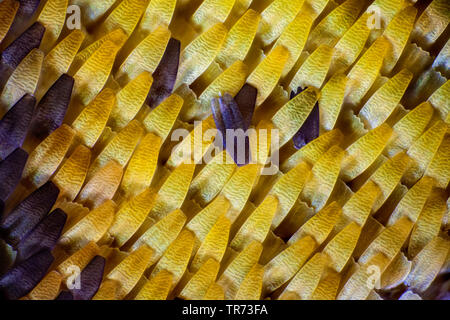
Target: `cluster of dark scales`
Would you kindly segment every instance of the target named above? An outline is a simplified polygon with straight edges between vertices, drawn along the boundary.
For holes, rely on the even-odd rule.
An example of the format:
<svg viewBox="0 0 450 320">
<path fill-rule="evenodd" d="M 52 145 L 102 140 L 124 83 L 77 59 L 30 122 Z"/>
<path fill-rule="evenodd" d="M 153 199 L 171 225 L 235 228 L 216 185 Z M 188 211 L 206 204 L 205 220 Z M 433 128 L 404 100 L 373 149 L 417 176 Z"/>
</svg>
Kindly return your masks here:
<svg viewBox="0 0 450 320">
<path fill-rule="evenodd" d="M 9 245 L 15 252 L 15 260 L 12 267 L 4 274 L 0 276 L 0 294 L 5 299 L 18 299 L 29 293 L 46 275 L 54 261 L 51 251 L 55 246 L 66 224 L 67 216 L 61 209 L 52 210 L 60 191 L 54 183 L 48 182 L 34 191 L 8 213 L 4 212 L 6 203 L 19 184 L 29 155 L 22 147 L 26 138 L 30 135 L 41 141 L 62 125 L 69 106 L 74 85 L 74 78 L 67 74 L 62 74 L 53 84 L 39 101 L 32 95 L 26 94 L 7 111 L 0 121 L 0 236 L 4 245 Z M 233 141 L 227 141 L 227 130 L 241 130 L 245 133 L 251 126 L 257 95 L 257 89 L 246 83 L 235 97 L 227 93 L 212 101 L 212 112 L 216 126 L 222 135 L 222 147 L 226 149 L 238 166 L 248 164 L 251 160 L 249 137 L 245 136 L 245 153 L 238 152 L 239 142 L 234 134 Z M 179 40 L 171 38 L 160 62 L 153 75 L 153 82 L 146 101 L 151 108 L 155 108 L 173 92 L 179 66 L 181 45 Z M 39 47 L 46 28 L 39 22 L 35 22 L 23 32 L 0 53 L 0 90 L 2 90 L 8 78 L 26 56 L 34 49 Z M 97 255 L 80 273 L 81 288 L 62 290 L 57 300 L 82 300 L 91 299 L 99 288 L 103 275 L 105 259 Z M 293 139 L 296 148 L 300 148 L 319 136 L 319 111 L 317 103 L 308 118 Z M 21 0 L 19 9 L 11 29 L 13 30 L 29 21 L 39 5 L 40 0 Z M 291 99 L 301 92 L 299 87 L 299 92 L 291 94 Z"/>
<path fill-rule="evenodd" d="M 32 134 L 37 138 L 42 140 L 56 129 L 62 124 L 70 102 L 74 83 L 74 79 L 67 74 L 63 74 L 56 80 L 36 106 L 36 98 L 29 94 L 24 95 L 15 105 L 10 108 L 0 121 L 0 159 L 3 159 L 16 148 L 22 145 L 28 134 Z M 39 48 L 45 29 L 43 25 L 38 22 L 36 22 L 27 29 L 13 41 L 1 52 L 0 61 L 0 68 L 3 72 L 1 77 L 0 90 L 1 90 L 11 74 L 25 57 L 35 48 Z"/>
<path fill-rule="evenodd" d="M 250 160 L 250 156 L 248 135 L 245 142 L 246 150 L 245 155 L 240 155 L 237 151 L 237 137 L 232 143 L 228 142 L 231 147 L 227 147 L 226 130 L 237 130 L 242 129 L 244 132 L 248 130 L 251 124 L 256 102 L 257 93 L 257 89 L 246 83 L 234 98 L 230 94 L 226 93 L 222 96 L 212 100 L 211 105 L 213 117 L 217 128 L 222 136 L 223 148 L 227 150 L 238 166 L 248 164 Z M 294 148 L 300 149 L 304 146 L 318 137 L 320 133 L 320 116 L 318 103 L 316 103 L 311 112 L 304 123 L 293 137 Z M 305 90 L 300 87 L 296 91 L 292 91 L 289 98 L 292 99 Z"/>
<path fill-rule="evenodd" d="M 12 42 L 9 46 L 2 51 L 0 61 L 0 90 L 2 90 L 5 84 L 9 77 L 12 73 L 17 67 L 24 58 L 34 49 L 39 48 L 42 39 L 45 32 L 45 28 L 40 22 L 35 22 Z"/>
<path fill-rule="evenodd" d="M 15 300 L 25 296 L 41 281 L 51 268 L 54 258 L 51 252 L 59 239 L 67 219 L 66 213 L 60 209 L 51 210 L 59 196 L 59 189 L 52 182 L 48 182 L 28 196 L 8 214 L 3 216 L 0 222 L 0 233 L 3 245 L 8 244 L 15 252 L 15 260 L 13 266 L 4 274 L 0 278 L 0 296 L 5 299 Z M 74 287 L 62 292 L 62 296 L 69 296 L 74 300 L 90 300 L 98 290 L 102 280 L 105 263 L 105 258 L 96 255 L 81 272 L 79 276 L 79 287 Z M 3 211 L 4 200 L 0 200 L 0 207 Z"/>
<path fill-rule="evenodd" d="M 233 157 L 233 159 L 238 166 L 242 166 L 247 164 L 251 161 L 249 138 L 247 134 L 245 134 L 244 148 L 245 152 L 244 153 L 237 151 L 242 143 L 238 136 L 233 134 L 232 141 L 226 141 L 231 138 L 227 135 L 227 130 L 231 130 L 235 134 L 239 129 L 243 133 L 247 132 L 251 125 L 257 97 L 257 89 L 246 83 L 234 98 L 228 93 L 212 100 L 211 105 L 213 117 L 217 128 L 221 136 L 222 147 Z"/>
<path fill-rule="evenodd" d="M 9 246 L 13 253 L 10 269 L 0 275 L 0 298 L 14 300 L 26 296 L 46 276 L 54 261 L 52 251 L 56 245 L 66 224 L 67 214 L 59 208 L 52 210 L 60 192 L 59 188 L 50 181 L 35 190 L 10 211 L 6 213 L 8 200 L 19 184 L 28 159 L 28 154 L 22 147 L 27 136 L 31 135 L 42 140 L 62 125 L 70 102 L 75 79 L 65 73 L 56 80 L 36 106 L 36 98 L 32 95 L 26 94 L 10 108 L 0 119 L 0 247 Z M 39 48 L 45 29 L 43 25 L 36 21 L 2 51 L 0 57 L 0 68 L 1 72 L 0 91 L 11 74 L 25 57 L 35 48 Z M 75 300 L 91 299 L 97 291 L 102 280 L 105 262 L 103 257 L 97 256 L 80 272 L 80 287 L 62 291 Z M 23 24 L 32 17 L 39 4 L 39 0 L 21 0 L 19 9 L 12 27 Z"/>
<path fill-rule="evenodd" d="M 300 149 L 312 141 L 319 137 L 320 131 L 320 114 L 318 101 L 314 106 L 312 110 L 307 118 L 301 127 L 293 137 L 293 144 L 296 149 Z M 303 90 L 301 87 L 298 87 L 297 91 L 292 91 L 290 95 L 290 99 L 294 98 L 306 89 L 306 86 Z"/>
<path fill-rule="evenodd" d="M 2 245 L 8 245 L 15 253 L 15 259 L 11 268 L 4 274 L 0 276 L 0 294 L 2 298 L 13 300 L 21 298 L 28 294 L 45 277 L 54 261 L 52 252 L 60 237 L 67 220 L 67 214 L 62 210 L 57 208 L 51 211 L 59 195 L 60 191 L 54 183 L 49 181 L 29 195 L 7 214 L 3 213 L 0 222 L 0 234 Z M 102 280 L 105 261 L 101 256 L 94 258 L 82 271 L 80 275 L 80 286 L 72 288 L 69 292 L 74 300 L 82 300 L 91 299 L 97 291 Z M 2 179 L 0 183 L 1 189 L 9 182 Z M 0 210 L 4 210 L 4 199 L 0 203 Z"/>
</svg>

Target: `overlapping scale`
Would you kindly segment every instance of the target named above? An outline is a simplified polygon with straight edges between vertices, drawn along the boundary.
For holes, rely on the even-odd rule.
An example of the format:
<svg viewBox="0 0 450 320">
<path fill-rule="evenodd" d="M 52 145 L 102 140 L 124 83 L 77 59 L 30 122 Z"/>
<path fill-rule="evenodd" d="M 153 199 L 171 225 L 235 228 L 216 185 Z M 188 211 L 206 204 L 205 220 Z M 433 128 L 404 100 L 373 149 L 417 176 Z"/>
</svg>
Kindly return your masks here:
<svg viewBox="0 0 450 320">
<path fill-rule="evenodd" d="M 175 299 L 213 300 L 294 299 L 442 299 L 448 267 L 449 237 L 449 139 L 448 0 L 433 0 L 424 4 L 397 0 L 295 1 L 140 0 L 106 1 L 75 0 L 17 1 L 4 0 L 0 4 L 0 213 L 0 237 L 12 254 L 0 281 L 1 296 L 11 299 L 52 300 Z M 248 130 L 245 163 L 240 163 L 218 134 L 230 129 Z M 76 270 L 80 272 L 81 289 L 73 288 L 66 283 Z M 73 29 L 77 13 L 80 8 L 80 28 Z"/>
</svg>

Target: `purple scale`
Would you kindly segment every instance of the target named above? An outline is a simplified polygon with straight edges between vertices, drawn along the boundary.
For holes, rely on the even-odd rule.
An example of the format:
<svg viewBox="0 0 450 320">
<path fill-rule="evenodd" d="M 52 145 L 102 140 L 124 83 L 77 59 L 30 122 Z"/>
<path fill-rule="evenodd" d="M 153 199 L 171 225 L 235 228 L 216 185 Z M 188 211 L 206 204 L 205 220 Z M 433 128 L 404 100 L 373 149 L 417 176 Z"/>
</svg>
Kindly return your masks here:
<svg viewBox="0 0 450 320">
<path fill-rule="evenodd" d="M 9 45 L 1 54 L 1 62 L 14 70 L 27 55 L 34 49 L 39 47 L 43 36 L 45 31 L 45 27 L 39 22 L 35 22 Z"/>
<path fill-rule="evenodd" d="M 23 239 L 22 239 L 17 247 L 17 261 L 22 261 L 27 259 L 36 253 L 44 249 L 54 250 L 53 249 L 61 235 L 63 229 L 67 219 L 67 214 L 60 209 L 56 209 L 47 216 L 43 218 L 35 228 Z"/>
<path fill-rule="evenodd" d="M 22 145 L 26 137 L 33 114 L 36 99 L 31 95 L 25 94 L 3 117 L 0 121 L 0 160 L 5 158 L 16 149 Z"/>
<path fill-rule="evenodd" d="M 181 45 L 179 40 L 172 38 L 169 41 L 164 54 L 158 66 L 152 75 L 153 81 L 146 103 L 152 108 L 156 107 L 169 96 L 171 95 L 176 81 L 179 66 L 180 54 L 180 49 Z"/>
<path fill-rule="evenodd" d="M 15 149 L 10 155 L 0 162 L 0 200 L 6 201 L 15 189 L 21 180 L 22 174 L 28 158 L 28 153 L 20 148 Z"/>
<path fill-rule="evenodd" d="M 33 192 L 18 205 L 8 214 L 4 216 L 0 224 L 0 232 L 4 235 L 5 241 L 14 247 L 16 247 L 19 243 L 29 232 L 35 228 L 42 219 L 46 216 L 53 206 L 56 201 L 59 194 L 59 189 L 55 184 L 50 181 L 41 187 Z"/>
</svg>

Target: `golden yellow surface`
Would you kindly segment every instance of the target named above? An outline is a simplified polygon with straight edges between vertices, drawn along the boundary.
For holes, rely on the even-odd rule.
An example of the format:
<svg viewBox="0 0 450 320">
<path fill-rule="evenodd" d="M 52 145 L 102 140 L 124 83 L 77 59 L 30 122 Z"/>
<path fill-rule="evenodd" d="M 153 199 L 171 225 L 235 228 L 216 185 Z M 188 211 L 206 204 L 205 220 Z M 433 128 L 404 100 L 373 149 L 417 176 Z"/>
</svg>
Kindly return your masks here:
<svg viewBox="0 0 450 320">
<path fill-rule="evenodd" d="M 212 259 L 208 259 L 192 277 L 189 281 L 184 287 L 179 296 L 184 299 L 191 300 L 199 300 L 203 298 L 206 293 L 208 289 L 215 280 L 219 271 L 220 265 L 217 261 L 211 258 Z"/>
<path fill-rule="evenodd" d="M 121 184 L 120 189 L 124 194 L 126 196 L 133 196 L 140 192 L 146 188 L 150 187 L 157 166 L 157 162 L 161 144 L 161 139 L 153 134 L 150 133 L 143 137 L 140 143 L 133 154 L 125 171 Z"/>
<path fill-rule="evenodd" d="M 200 268 L 201 265 L 211 258 L 220 263 L 225 253 L 229 239 L 229 235 L 230 231 L 231 223 L 225 216 L 220 216 L 217 220 L 208 233 L 205 238 L 202 242 L 195 255 L 191 264 L 191 269 L 195 270 Z"/>
<path fill-rule="evenodd" d="M 386 124 L 384 124 L 371 131 L 359 139 L 346 149 L 347 155 L 343 161 L 342 166 L 342 172 L 344 179 L 351 180 L 359 175 L 371 165 L 382 152 L 391 137 L 393 129 Z"/>
<path fill-rule="evenodd" d="M 113 66 L 115 56 L 120 48 L 110 40 L 107 40 L 101 44 L 99 48 L 95 51 L 92 54 L 84 63 L 73 76 L 75 80 L 74 93 L 80 100 L 85 105 L 92 101 L 103 87 L 107 80 Z"/>
<path fill-rule="evenodd" d="M 147 230 L 132 246 L 132 251 L 138 248 L 144 243 L 146 244 L 154 250 L 154 253 L 152 257 L 152 261 L 157 261 L 166 250 L 171 243 L 175 240 L 186 222 L 186 215 L 179 209 L 177 209 L 172 212 L 156 223 L 149 228 Z"/>
<path fill-rule="evenodd" d="M 112 199 L 119 186 L 123 174 L 123 170 L 119 163 L 114 160 L 112 160 L 97 172 L 89 178 L 78 196 L 78 201 L 88 206 L 96 206 L 100 204 L 105 200 Z"/>
<path fill-rule="evenodd" d="M 258 261 L 262 251 L 262 244 L 256 241 L 254 241 L 238 254 L 228 266 L 222 274 L 218 280 L 218 284 L 224 288 L 225 294 L 225 298 L 230 299 L 234 299 L 239 289 L 239 288 L 246 276 L 257 262 Z"/>
<path fill-rule="evenodd" d="M 183 230 L 167 249 L 166 251 L 155 266 L 152 272 L 151 277 L 153 277 L 164 270 L 170 271 L 173 275 L 172 286 L 176 286 L 179 281 L 183 275 L 187 267 L 189 261 L 191 257 L 194 244 L 194 234 L 187 230 Z"/>
<path fill-rule="evenodd" d="M 172 19 L 176 5 L 177 0 L 151 0 L 147 8 L 138 27 L 139 30 L 151 32 L 155 29 L 160 25 L 164 25 L 168 26 Z"/>
<path fill-rule="evenodd" d="M 45 33 L 41 43 L 41 48 L 50 48 L 54 45 L 60 34 L 63 28 L 65 20 L 66 15 L 66 11 L 68 4 L 69 0 L 48 0 L 45 4 L 37 19 L 45 28 Z"/>
<path fill-rule="evenodd" d="M 387 120 L 397 106 L 400 100 L 407 88 L 414 75 L 406 69 L 403 69 L 386 82 L 383 86 L 376 91 L 364 105 L 359 114 L 363 119 L 369 123 L 371 128 L 376 128 Z"/>
<path fill-rule="evenodd" d="M 306 236 L 293 243 L 264 266 L 264 274 L 263 285 L 265 291 L 271 292 L 277 289 L 292 277 L 308 259 L 316 247 L 314 239 L 309 236 Z"/>
<path fill-rule="evenodd" d="M 60 197 L 65 197 L 72 202 L 76 197 L 81 188 L 84 183 L 91 157 L 91 152 L 87 147 L 83 146 L 78 146 L 73 152 L 70 156 L 60 168 L 53 178 L 52 181 L 57 185 L 60 190 Z"/>
<path fill-rule="evenodd" d="M 113 107 L 116 102 L 116 98 L 113 90 L 107 88 L 98 94 L 82 111 L 74 121 L 71 126 L 77 131 L 77 134 L 83 144 L 90 148 L 92 148 L 96 143 L 104 130 Z"/>
<path fill-rule="evenodd" d="M 250 242 L 255 241 L 264 242 L 265 239 L 270 228 L 271 222 L 274 216 L 278 206 L 279 202 L 275 196 L 269 195 L 255 210 L 250 216 L 244 223 L 241 227 L 236 235 L 231 242 L 230 246 L 236 250 L 240 251 L 250 243 Z"/>
<path fill-rule="evenodd" d="M 76 251 L 91 242 L 98 242 L 106 233 L 113 220 L 116 208 L 116 206 L 113 201 L 109 200 L 91 211 L 71 228 L 63 233 L 59 241 L 62 246 L 69 248 L 70 251 Z"/>
<path fill-rule="evenodd" d="M 282 107 L 278 111 L 272 118 L 271 120 L 275 127 L 280 130 L 280 145 L 284 144 L 293 137 L 298 130 L 299 130 L 314 106 L 320 96 L 320 94 L 318 90 L 314 88 L 308 88 L 293 99 L 288 102 Z"/>
<path fill-rule="evenodd" d="M 127 84 L 126 86 L 117 93 L 114 107 L 112 108 L 109 121 L 112 127 L 118 130 L 126 126 L 137 114 L 146 100 L 149 89 L 150 90 L 153 80 L 149 72 L 144 71 Z"/>
<path fill-rule="evenodd" d="M 175 87 L 179 87 L 181 83 L 192 84 L 208 67 L 219 51 L 224 41 L 228 31 L 224 25 L 220 23 L 217 23 L 203 33 L 188 45 L 182 52 L 180 58 L 180 62 L 177 79 Z"/>
<path fill-rule="evenodd" d="M 143 40 L 135 48 L 121 65 L 116 76 L 119 80 L 122 76 L 126 76 L 128 81 L 134 79 L 144 71 L 151 73 L 154 72 L 164 53 L 166 47 L 171 35 L 169 30 L 163 26 L 157 28 Z"/>
<path fill-rule="evenodd" d="M 103 279 L 93 299 L 194 299 L 198 300 L 309 299 L 318 300 L 395 298 L 406 291 L 402 299 L 431 298 L 443 283 L 434 280 L 448 268 L 449 241 L 450 121 L 450 87 L 448 66 L 450 7 L 448 1 L 356 0 L 105 0 L 43 0 L 30 19 L 18 15 L 19 1 L 5 0 L 0 3 L 0 50 L 3 62 L 0 80 L 0 113 L 2 117 L 25 93 L 35 95 L 38 104 L 59 77 L 67 73 L 76 81 L 62 126 L 42 140 L 27 132 L 23 146 L 21 134 L 8 130 L 22 119 L 0 123 L 0 149 L 11 141 L 29 154 L 19 186 L 5 202 L 5 214 L 49 180 L 61 190 L 52 210 L 59 208 L 67 213 L 67 222 L 53 251 L 55 262 L 23 299 L 55 299 L 63 289 L 75 266 L 82 271 L 97 254 L 107 260 Z M 258 89 L 250 136 L 251 163 L 238 167 L 228 152 L 217 148 L 215 119 L 211 111 L 211 101 L 227 94 L 235 97 L 246 83 Z M 47 29 L 38 48 L 24 43 L 8 56 L 2 54 L 27 27 L 38 20 Z M 180 60 L 177 72 L 169 81 L 161 63 L 170 39 L 180 40 Z M 297 151 L 292 140 L 301 127 L 306 134 L 311 132 L 310 114 L 316 104 L 319 110 L 319 134 Z M 147 106 L 151 87 L 170 91 L 158 106 Z M 70 29 L 68 5 L 80 6 L 80 29 Z M 58 97 L 44 107 L 60 108 Z M 289 96 L 300 87 L 300 92 L 290 100 Z M 269 130 L 265 142 L 260 135 Z"/>
<path fill-rule="evenodd" d="M 295 90 L 299 87 L 303 88 L 310 87 L 321 88 L 327 74 L 331 61 L 333 53 L 333 48 L 327 45 L 320 45 L 315 51 L 311 53 L 301 66 L 295 75 L 289 86 L 290 90 Z"/>
<path fill-rule="evenodd" d="M 23 178 L 26 179 L 35 186 L 41 186 L 51 177 L 61 163 L 72 142 L 75 135 L 75 130 L 64 124 L 52 133 L 36 147 L 30 155 L 23 173 Z"/>
<path fill-rule="evenodd" d="M 144 287 L 140 290 L 138 294 L 135 298 L 135 300 L 165 300 L 169 294 L 172 284 L 172 278 L 173 278 L 172 274 L 165 270 L 163 270 L 154 277 L 148 280 Z"/>
</svg>

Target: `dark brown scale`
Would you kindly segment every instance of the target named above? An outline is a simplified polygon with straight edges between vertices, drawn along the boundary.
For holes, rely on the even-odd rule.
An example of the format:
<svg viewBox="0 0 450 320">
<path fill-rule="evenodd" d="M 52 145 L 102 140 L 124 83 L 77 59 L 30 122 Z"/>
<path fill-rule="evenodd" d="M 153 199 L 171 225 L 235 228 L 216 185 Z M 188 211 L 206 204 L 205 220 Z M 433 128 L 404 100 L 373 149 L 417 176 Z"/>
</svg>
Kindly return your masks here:
<svg viewBox="0 0 450 320">
<path fill-rule="evenodd" d="M 320 133 L 320 115 L 319 106 L 317 102 L 311 112 L 301 127 L 294 136 L 293 139 L 294 146 L 296 149 L 300 149 L 307 144 L 312 141 L 319 137 Z M 292 91 L 290 97 L 292 99 L 299 94 L 305 90 L 299 87 L 297 92 Z"/>
<path fill-rule="evenodd" d="M 26 295 L 43 279 L 54 260 L 54 258 L 49 250 L 43 250 L 24 261 L 16 265 L 0 278 L 0 298 L 4 298 L 10 300 L 16 300 Z"/>
<path fill-rule="evenodd" d="M 98 290 L 102 281 L 106 259 L 100 256 L 95 256 L 83 270 L 80 275 L 80 289 L 75 288 L 69 291 L 73 294 L 72 295 L 74 300 L 91 300 Z"/>
<path fill-rule="evenodd" d="M 8 46 L 2 53 L 1 58 L 1 62 L 8 66 L 14 70 L 27 55 L 34 49 L 39 47 L 43 36 L 45 31 L 45 27 L 39 22 L 35 22 Z"/>
<path fill-rule="evenodd" d="M 179 40 L 172 38 L 169 41 L 164 54 L 158 66 L 152 75 L 153 81 L 146 103 L 152 108 L 156 107 L 169 96 L 171 95 L 176 81 L 178 71 L 180 56 L 180 49 L 181 45 Z"/>
<path fill-rule="evenodd" d="M 10 154 L 7 158 L 0 162 L 0 200 L 6 201 L 20 182 L 24 168 L 26 164 L 28 157 L 28 153 L 21 149 L 22 148 L 18 148 Z"/>
<path fill-rule="evenodd" d="M 41 187 L 33 192 L 18 205 L 7 215 L 2 220 L 0 223 L 0 231 L 5 239 L 5 241 L 15 247 L 19 244 L 19 243 L 30 231 L 34 229 L 39 222 L 46 216 L 53 206 L 56 201 L 59 194 L 59 190 L 55 184 L 50 181 Z"/>
<path fill-rule="evenodd" d="M 44 249 L 54 250 L 53 249 L 60 237 L 67 219 L 66 213 L 60 209 L 56 209 L 47 216 L 43 218 L 35 228 L 21 241 L 17 247 L 17 262 L 24 261 L 36 253 Z"/>
<path fill-rule="evenodd" d="M 50 88 L 43 97 L 38 104 L 30 128 L 30 133 L 42 140 L 45 138 L 62 125 L 67 110 L 71 99 L 72 90 L 74 85 L 74 79 L 70 76 L 64 73 Z"/>
</svg>

